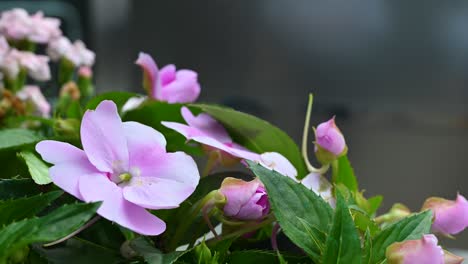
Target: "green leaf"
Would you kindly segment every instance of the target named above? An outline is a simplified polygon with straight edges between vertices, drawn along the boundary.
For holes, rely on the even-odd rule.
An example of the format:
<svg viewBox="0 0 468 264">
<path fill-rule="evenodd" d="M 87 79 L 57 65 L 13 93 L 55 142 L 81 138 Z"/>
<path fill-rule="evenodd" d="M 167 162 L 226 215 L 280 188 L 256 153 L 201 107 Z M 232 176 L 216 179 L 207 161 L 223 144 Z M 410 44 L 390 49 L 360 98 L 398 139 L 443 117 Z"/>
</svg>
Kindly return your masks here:
<svg viewBox="0 0 468 264">
<path fill-rule="evenodd" d="M 358 190 L 358 185 L 357 180 L 355 176 L 354 171 L 347 156 L 345 155 L 341 157 L 336 161 L 337 165 L 335 164 L 334 163 L 333 170 L 333 180 L 335 184 L 340 184 L 340 183 L 347 187 L 351 192 L 357 192 Z"/>
<path fill-rule="evenodd" d="M 373 219 L 371 219 L 368 215 L 364 213 L 359 211 L 351 210 L 355 224 L 358 229 L 364 233 L 368 231 L 370 236 L 374 236 L 380 229 Z"/>
<path fill-rule="evenodd" d="M 162 133 L 165 137 L 167 141 L 167 150 L 171 152 L 176 151 L 183 151 L 189 154 L 198 155 L 204 154 L 198 146 L 192 146 L 186 143 L 186 138 L 177 132 L 162 125 L 161 122 L 164 121 L 183 123 L 185 122 L 181 115 L 181 110 L 182 104 L 170 104 L 158 101 L 147 101 L 137 109 L 127 112 L 123 118 L 126 121 L 136 121 L 152 127 Z"/>
<path fill-rule="evenodd" d="M 235 264 L 250 264 L 271 263 L 282 263 L 278 257 L 278 253 L 274 251 L 250 250 L 246 250 L 242 251 L 235 251 L 230 254 L 226 263 Z M 302 263 L 310 263 L 310 259 L 306 257 L 296 256 L 289 256 L 285 254 L 281 254 L 283 260 L 289 264 Z"/>
<path fill-rule="evenodd" d="M 41 185 L 48 184 L 52 181 L 49 175 L 49 169 L 47 165 L 33 153 L 29 151 L 23 151 L 17 154 L 25 160 L 23 161 L 25 161 L 31 176 L 35 183 Z"/>
<path fill-rule="evenodd" d="M 27 145 L 33 144 L 43 139 L 43 138 L 38 135 L 34 132 L 30 130 L 25 129 L 21 129 L 4 129 L 0 131 L 0 150 L 10 149 L 13 148 L 18 148 Z"/>
<path fill-rule="evenodd" d="M 301 184 L 296 182 L 291 179 L 276 172 L 272 171 L 252 162 L 248 161 L 249 166 L 255 175 L 257 175 L 264 184 L 269 195 L 269 200 L 274 213 L 284 232 L 293 242 L 311 256 L 314 261 L 318 262 L 322 253 L 321 246 L 325 242 L 325 238 L 324 234 L 326 234 L 332 221 L 333 210 L 323 199 L 310 190 L 306 188 Z"/>
<path fill-rule="evenodd" d="M 90 109 L 94 110 L 97 106 L 100 103 L 105 100 L 111 100 L 115 102 L 119 110 L 121 109 L 123 105 L 127 102 L 127 100 L 133 97 L 137 96 L 137 94 L 129 92 L 115 91 L 113 92 L 109 92 L 103 93 L 92 98 L 87 104 L 85 109 Z"/>
<path fill-rule="evenodd" d="M 140 238 L 135 239 L 130 242 L 130 247 L 132 248 L 144 258 L 147 263 L 152 264 L 168 264 L 175 263 L 178 259 L 189 251 L 176 251 L 166 254 L 162 252 L 158 249 L 154 247 L 154 246 L 148 239 L 143 237 L 138 237 Z"/>
<path fill-rule="evenodd" d="M 0 230 L 0 263 L 5 263 L 10 255 L 16 251 L 32 243 L 42 243 L 54 241 L 64 237 L 76 230 L 91 218 L 100 205 L 100 203 L 95 203 L 91 204 L 79 204 L 65 205 L 55 210 L 46 216 L 39 218 L 26 219 L 22 221 L 13 223 Z"/>
<path fill-rule="evenodd" d="M 124 260 L 119 251 L 112 250 L 107 248 L 79 238 L 71 238 L 66 241 L 65 244 L 58 247 L 49 248 L 45 248 L 39 245 L 33 246 L 33 251 L 37 252 L 41 257 L 47 259 L 48 263 L 61 264 L 76 264 L 89 263 L 112 264 L 123 263 Z"/>
<path fill-rule="evenodd" d="M 42 210 L 46 207 L 53 201 L 64 193 L 60 191 L 54 191 L 44 194 L 40 194 L 35 196 L 13 200 L 0 201 L 0 227 L 15 221 L 34 216 L 34 215 Z"/>
<path fill-rule="evenodd" d="M 323 264 L 336 264 L 361 263 L 361 245 L 359 236 L 348 208 L 343 197 L 340 192 L 336 192 L 336 196 L 337 200 L 336 205 L 335 214 L 333 218 L 333 224 L 330 231 L 327 236 L 325 253 L 323 256 Z"/>
<path fill-rule="evenodd" d="M 381 195 L 376 195 L 378 196 L 374 196 L 368 199 L 369 208 L 369 212 L 367 212 L 371 215 L 374 215 L 377 211 L 381 205 L 383 200 L 383 196 Z"/>
<path fill-rule="evenodd" d="M 299 149 L 296 143 L 284 132 L 275 126 L 263 120 L 251 115 L 228 108 L 219 106 L 203 104 L 194 104 L 190 106 L 200 109 L 222 123 L 229 133 L 233 138 L 235 142 L 251 150 L 259 153 L 268 152 L 276 152 L 280 153 L 290 161 L 298 171 L 298 177 L 304 177 L 307 173 L 306 168 Z"/>
<path fill-rule="evenodd" d="M 388 246 L 395 242 L 399 242 L 407 240 L 420 239 L 423 234 L 429 234 L 432 223 L 432 212 L 429 210 L 405 218 L 385 228 L 374 237 L 371 242 L 372 248 L 368 247 L 366 249 L 366 253 L 364 257 L 364 263 L 378 263 L 385 259 L 385 251 Z"/>
<path fill-rule="evenodd" d="M 40 190 L 36 184 L 34 183 L 32 179 L 0 179 L 0 200 L 14 199 L 32 195 L 39 194 Z"/>
</svg>

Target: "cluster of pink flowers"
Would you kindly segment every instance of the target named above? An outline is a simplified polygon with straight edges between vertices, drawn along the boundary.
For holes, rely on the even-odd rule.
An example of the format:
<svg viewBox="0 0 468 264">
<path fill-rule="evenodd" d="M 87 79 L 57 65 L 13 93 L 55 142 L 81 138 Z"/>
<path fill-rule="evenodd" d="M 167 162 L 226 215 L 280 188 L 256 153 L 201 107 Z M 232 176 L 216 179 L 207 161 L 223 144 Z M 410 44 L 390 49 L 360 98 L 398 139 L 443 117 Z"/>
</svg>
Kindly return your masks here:
<svg viewBox="0 0 468 264">
<path fill-rule="evenodd" d="M 92 66 L 95 61 L 95 53 L 88 49 L 82 41 L 78 40 L 73 43 L 67 38 L 63 36 L 55 39 L 50 42 L 47 49 L 48 54 L 53 61 L 58 61 L 62 59 L 65 59 L 71 63 L 76 67 L 85 66 Z"/>
</svg>

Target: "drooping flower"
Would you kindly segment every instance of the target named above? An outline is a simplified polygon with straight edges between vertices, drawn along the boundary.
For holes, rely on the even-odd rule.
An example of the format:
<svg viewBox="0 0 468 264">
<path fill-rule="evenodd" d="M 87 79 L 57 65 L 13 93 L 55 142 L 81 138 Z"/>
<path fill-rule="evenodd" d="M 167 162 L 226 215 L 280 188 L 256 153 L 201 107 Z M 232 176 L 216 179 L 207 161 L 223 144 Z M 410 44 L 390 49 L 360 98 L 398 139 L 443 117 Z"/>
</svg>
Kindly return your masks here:
<svg viewBox="0 0 468 264">
<path fill-rule="evenodd" d="M 34 85 L 27 85 L 15 95 L 23 101 L 26 102 L 26 105 L 31 107 L 33 114 L 44 117 L 50 117 L 51 106 L 50 105 L 42 93 L 39 87 Z"/>
<path fill-rule="evenodd" d="M 265 188 L 261 182 L 257 179 L 247 182 L 240 179 L 228 177 L 224 179 L 219 190 L 226 198 L 226 202 L 223 207 L 224 215 L 232 219 L 243 221 L 254 220 L 259 220 L 265 217 L 269 212 L 270 206 Z"/>
<path fill-rule="evenodd" d="M 329 121 L 319 124 L 315 131 L 316 143 L 315 141 L 316 149 L 316 155 L 318 160 L 322 163 L 329 163 L 339 157 L 346 154 L 347 148 L 345 140 L 343 135 L 336 125 L 333 117 Z"/>
<path fill-rule="evenodd" d="M 389 246 L 386 250 L 386 256 L 388 264 L 418 264 L 423 263 L 440 264 L 444 264 L 444 252 L 442 248 L 438 244 L 437 238 L 431 234 L 423 235 L 422 239 L 416 240 L 409 240 L 401 242 L 396 242 Z"/>
<path fill-rule="evenodd" d="M 85 66 L 92 66 L 95 61 L 95 53 L 92 51 L 86 48 L 85 44 L 80 40 L 78 40 L 73 43 L 66 37 L 62 36 L 62 37 L 57 38 L 50 42 L 47 49 L 47 53 L 53 61 L 58 61 L 63 58 L 64 58 L 70 62 L 76 67 Z"/>
<path fill-rule="evenodd" d="M 144 209 L 166 209 L 178 207 L 195 189 L 200 177 L 194 160 L 184 152 L 166 153 L 166 141 L 163 135 L 152 128 L 136 122 L 122 122 L 118 114 L 116 105 L 111 101 L 102 101 L 94 111 L 87 110 L 81 124 L 81 139 L 84 151 L 69 144 L 61 142 L 48 140 L 38 143 L 36 149 L 45 161 L 54 164 L 50 169 L 51 178 L 55 184 L 77 198 L 86 202 L 103 201 L 102 206 L 98 210 L 98 214 L 107 219 L 144 235 L 157 235 L 165 231 L 165 222 Z"/>
<path fill-rule="evenodd" d="M 188 125 L 172 122 L 162 122 L 163 125 L 176 131 L 188 139 L 202 144 L 207 152 L 217 151 L 221 160 L 220 163 L 227 165 L 233 163 L 233 160 L 249 160 L 257 162 L 266 167 L 274 170 L 284 175 L 295 177 L 297 172 L 293 165 L 281 154 L 273 152 L 268 152 L 261 154 L 255 153 L 234 142 L 222 125 L 210 116 L 204 113 L 194 116 L 190 110 L 186 107 L 182 107 L 181 112 L 182 116 Z"/>
<path fill-rule="evenodd" d="M 176 70 L 175 66 L 171 64 L 165 66 L 159 70 L 156 63 L 150 55 L 140 52 L 139 56 L 136 62 L 137 65 L 141 66 L 144 72 L 144 86 L 145 88 L 153 99 L 170 103 L 183 103 L 194 102 L 198 98 L 201 89 L 197 79 L 197 73 L 191 70 L 186 69 Z"/>
<path fill-rule="evenodd" d="M 431 209 L 434 215 L 434 221 L 432 226 L 432 230 L 438 233 L 454 235 L 459 233 L 465 229 L 468 225 L 468 202 L 463 195 L 458 194 L 456 200 L 454 201 L 436 197 L 432 197 L 427 199 L 423 205 L 422 210 Z"/>
<path fill-rule="evenodd" d="M 62 33 L 60 29 L 60 20 L 55 18 L 45 17 L 41 11 L 31 16 L 23 9 L 16 8 L 11 10 L 2 12 L 0 20 L 0 33 L 9 39 L 16 40 L 28 40 L 37 43 L 47 43 L 52 39 L 61 36 Z"/>
</svg>

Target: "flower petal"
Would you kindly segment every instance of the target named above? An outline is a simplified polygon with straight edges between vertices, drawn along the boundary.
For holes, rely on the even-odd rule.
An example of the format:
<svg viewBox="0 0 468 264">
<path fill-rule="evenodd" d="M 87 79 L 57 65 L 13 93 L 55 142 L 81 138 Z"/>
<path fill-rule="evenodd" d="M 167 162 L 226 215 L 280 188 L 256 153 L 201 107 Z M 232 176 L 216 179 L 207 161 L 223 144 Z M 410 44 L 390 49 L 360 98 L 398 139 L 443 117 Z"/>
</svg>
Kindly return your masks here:
<svg viewBox="0 0 468 264">
<path fill-rule="evenodd" d="M 160 94 L 160 99 L 169 103 L 183 103 L 194 102 L 198 97 L 200 93 L 201 89 L 198 83 L 197 78 L 197 73 L 193 71 L 189 70 L 179 70 L 176 74 L 176 79 L 168 84 L 162 86 Z"/>
<path fill-rule="evenodd" d="M 98 172 L 93 165 L 89 163 L 86 157 L 82 157 L 84 158 L 62 162 L 50 168 L 49 171 L 50 176 L 54 184 L 79 199 L 84 200 L 79 189 L 79 180 L 83 175 L 94 174 Z"/>
<path fill-rule="evenodd" d="M 187 184 L 168 179 L 153 177 L 134 177 L 128 185 L 123 190 L 124 198 L 128 201 L 148 209 L 166 209 L 175 208 L 192 194 L 196 187 Z"/>
<path fill-rule="evenodd" d="M 160 99 L 160 94 L 161 92 L 158 86 L 158 73 L 159 71 L 155 61 L 153 59 L 150 55 L 146 53 L 140 52 L 138 58 L 135 63 L 140 66 L 141 66 L 144 72 L 144 81 L 143 85 L 146 90 L 150 92 L 151 96 L 156 99 Z"/>
<path fill-rule="evenodd" d="M 256 191 L 260 184 L 259 180 L 255 180 L 247 182 L 240 179 L 228 177 L 224 179 L 219 190 L 226 198 L 227 200 L 223 210 L 226 216 L 236 216 L 239 212 L 242 206 L 246 204 L 256 192 Z"/>
<path fill-rule="evenodd" d="M 114 183 L 109 180 L 105 175 L 99 174 L 95 174 L 91 175 L 84 175 L 80 178 L 79 185 L 80 191 L 86 202 L 102 201 L 103 202 L 97 213 L 103 217 L 118 224 L 143 235 L 158 235 L 165 231 L 166 226 L 164 222 L 160 219 L 148 212 L 143 208 L 137 205 L 131 203 L 124 199 L 122 189 Z"/>
<path fill-rule="evenodd" d="M 150 127 L 136 122 L 130 121 L 128 122 L 123 122 L 123 126 L 125 135 L 127 142 L 127 146 L 129 153 L 129 157 L 132 158 L 140 152 L 156 149 L 160 149 L 165 151 L 166 144 L 166 140 L 164 136 L 158 131 Z"/>
<path fill-rule="evenodd" d="M 297 171 L 293 165 L 291 164 L 289 160 L 282 155 L 276 152 L 266 152 L 260 155 L 260 164 L 265 167 L 278 172 L 282 174 L 291 178 L 295 178 L 297 175 Z"/>
<path fill-rule="evenodd" d="M 203 113 L 196 116 L 194 116 L 190 110 L 186 107 L 182 107 L 181 112 L 184 119 L 190 127 L 198 129 L 205 135 L 213 138 L 223 143 L 231 143 L 232 139 L 231 138 L 223 126 L 217 121 L 207 114 Z"/>
<path fill-rule="evenodd" d="M 46 140 L 39 142 L 36 146 L 36 150 L 41 156 L 44 161 L 54 164 L 70 161 L 78 160 L 87 159 L 86 155 L 84 151 L 68 143 L 50 140 Z"/>
<path fill-rule="evenodd" d="M 95 111 L 89 110 L 84 114 L 81 126 L 81 137 L 83 148 L 91 163 L 95 165 L 100 171 L 107 172 L 119 172 L 128 170 L 128 152 L 126 139 L 122 123 L 117 111 L 117 107 L 113 101 L 105 100 L 98 105 Z"/>
</svg>

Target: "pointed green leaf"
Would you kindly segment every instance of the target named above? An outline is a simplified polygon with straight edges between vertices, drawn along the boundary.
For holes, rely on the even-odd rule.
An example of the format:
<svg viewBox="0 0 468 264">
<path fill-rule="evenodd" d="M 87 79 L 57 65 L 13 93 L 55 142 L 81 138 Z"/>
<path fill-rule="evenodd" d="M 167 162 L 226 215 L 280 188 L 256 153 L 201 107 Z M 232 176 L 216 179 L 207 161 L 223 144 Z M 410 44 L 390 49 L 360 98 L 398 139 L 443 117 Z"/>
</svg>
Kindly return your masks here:
<svg viewBox="0 0 468 264">
<path fill-rule="evenodd" d="M 335 214 L 333 218 L 333 224 L 330 231 L 327 236 L 325 253 L 323 256 L 322 264 L 343 264 L 354 263 L 358 264 L 361 263 L 361 246 L 360 239 L 349 210 L 342 195 L 337 191 L 336 196 L 337 200 L 336 205 Z"/>
<path fill-rule="evenodd" d="M 365 250 L 364 264 L 373 263 L 378 263 L 385 259 L 385 251 L 388 246 L 395 242 L 399 242 L 407 240 L 420 239 L 423 234 L 429 234 L 432 223 L 432 213 L 430 210 L 409 216 L 387 227 L 377 234 L 376 234 L 371 243 L 372 248 L 368 247 Z"/>
<path fill-rule="evenodd" d="M 39 194 L 40 190 L 36 184 L 34 183 L 32 179 L 0 179 L 0 200 L 14 199 L 32 195 Z"/>
<path fill-rule="evenodd" d="M 0 201 L 0 227 L 9 223 L 33 216 L 44 209 L 46 207 L 53 201 L 64 193 L 60 191 L 54 191 L 44 194 L 40 194 L 35 196 L 23 198 L 12 200 L 8 200 Z"/>
<path fill-rule="evenodd" d="M 344 185 L 352 192 L 357 192 L 358 190 L 358 185 L 357 180 L 355 176 L 354 171 L 347 156 L 346 155 L 341 157 L 337 160 L 337 166 L 336 163 L 333 167 L 333 180 L 335 184 L 340 184 L 340 183 Z"/>
<path fill-rule="evenodd" d="M 35 183 L 41 185 L 48 184 L 52 181 L 49 175 L 49 169 L 47 165 L 33 153 L 29 151 L 23 151 L 18 154 L 24 161 L 25 161 L 31 176 Z"/>
<path fill-rule="evenodd" d="M 235 142 L 251 150 L 259 153 L 268 152 L 278 152 L 287 158 L 294 166 L 297 169 L 299 177 L 304 177 L 307 173 L 305 165 L 300 151 L 297 145 L 285 132 L 268 122 L 251 115 L 228 108 L 220 106 L 203 104 L 194 104 L 190 106 L 200 109 L 222 123 L 229 133 L 233 138 Z"/>
<path fill-rule="evenodd" d="M 143 237 L 140 237 L 135 239 L 130 242 L 130 247 L 132 248 L 139 254 L 143 257 L 148 264 L 170 264 L 174 263 L 182 256 L 190 251 L 174 251 L 166 254 L 154 247 L 154 246 L 148 239 Z"/>
<path fill-rule="evenodd" d="M 330 206 L 320 197 L 310 190 L 306 188 L 301 184 L 296 182 L 289 178 L 255 163 L 248 161 L 249 166 L 255 175 L 257 175 L 264 184 L 267 190 L 272 209 L 285 234 L 298 246 L 311 256 L 314 261 L 318 262 L 322 253 L 321 246 L 325 242 L 325 238 L 324 234 L 328 232 L 332 219 L 333 212 Z"/>
<path fill-rule="evenodd" d="M 22 147 L 23 146 L 36 143 L 43 139 L 43 138 L 34 132 L 30 130 L 25 129 L 21 129 L 4 129 L 0 131 L 0 150 Z"/>
<path fill-rule="evenodd" d="M 268 263 L 277 264 L 286 263 L 291 264 L 306 263 L 310 263 L 310 259 L 306 257 L 294 256 L 289 256 L 286 254 L 281 254 L 274 251 L 250 250 L 246 250 L 242 251 L 235 251 L 230 254 L 226 263 L 235 264 L 253 264 Z M 281 258 L 278 257 L 281 256 Z"/>
<path fill-rule="evenodd" d="M 22 248 L 32 243 L 40 243 L 51 242 L 62 238 L 76 230 L 91 218 L 100 205 L 100 203 L 94 203 L 92 204 L 79 204 L 65 205 L 55 210 L 46 216 L 39 218 L 26 219 L 22 221 L 13 223 L 0 230 L 0 264 L 6 263 L 9 256 L 17 250 Z"/>
</svg>

